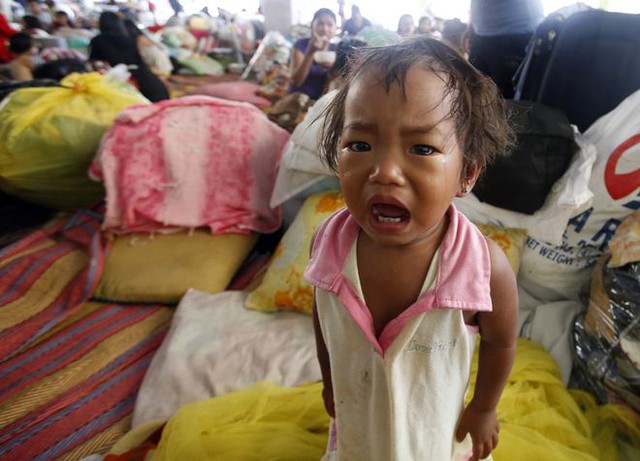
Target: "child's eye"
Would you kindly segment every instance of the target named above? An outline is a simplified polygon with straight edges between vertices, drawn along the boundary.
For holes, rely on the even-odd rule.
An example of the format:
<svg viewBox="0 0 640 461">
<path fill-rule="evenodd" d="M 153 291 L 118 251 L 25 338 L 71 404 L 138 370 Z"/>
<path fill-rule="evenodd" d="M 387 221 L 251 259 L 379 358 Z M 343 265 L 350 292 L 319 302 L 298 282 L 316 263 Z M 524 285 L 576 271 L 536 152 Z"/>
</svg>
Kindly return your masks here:
<svg viewBox="0 0 640 461">
<path fill-rule="evenodd" d="M 371 149 L 370 145 L 364 142 L 359 142 L 355 141 L 357 142 L 349 142 L 346 147 L 350 150 L 356 152 L 366 152 L 370 150 L 372 150 Z"/>
<path fill-rule="evenodd" d="M 415 145 L 410 148 L 410 152 L 418 155 L 427 156 L 433 154 L 437 150 L 431 146 L 425 145 Z"/>
</svg>

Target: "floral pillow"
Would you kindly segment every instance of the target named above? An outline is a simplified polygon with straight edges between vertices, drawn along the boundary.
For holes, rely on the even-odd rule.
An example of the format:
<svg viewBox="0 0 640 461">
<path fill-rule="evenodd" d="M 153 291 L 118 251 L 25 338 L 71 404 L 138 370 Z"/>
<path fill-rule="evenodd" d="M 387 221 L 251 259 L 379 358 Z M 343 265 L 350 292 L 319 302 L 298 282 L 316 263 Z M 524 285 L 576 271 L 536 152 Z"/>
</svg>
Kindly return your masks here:
<svg viewBox="0 0 640 461">
<path fill-rule="evenodd" d="M 311 240 L 317 228 L 331 214 L 344 206 L 344 200 L 342 194 L 338 191 L 329 191 L 313 195 L 306 200 L 280 242 L 265 274 L 261 284 L 249 294 L 245 302 L 245 306 L 251 309 L 262 311 L 291 310 L 311 314 L 313 298 L 313 287 L 303 279 L 303 274 L 309 261 L 309 256 Z"/>
<path fill-rule="evenodd" d="M 484 236 L 494 241 L 505 253 L 515 274 L 518 274 L 521 262 L 523 248 L 528 234 L 527 230 L 514 228 L 504 228 L 492 225 L 475 223 Z"/>
<path fill-rule="evenodd" d="M 313 287 L 302 277 L 309 260 L 311 240 L 318 226 L 331 214 L 345 205 L 342 194 L 337 191 L 329 191 L 310 196 L 304 203 L 293 222 L 286 232 L 278 246 L 260 285 L 249 294 L 245 302 L 247 308 L 263 311 L 289 310 L 311 314 L 313 303 Z M 505 252 L 516 274 L 520 264 L 520 257 L 527 234 L 526 230 L 516 229 L 505 229 L 489 225 L 482 224 L 478 226 L 482 233 L 498 243 Z"/>
</svg>

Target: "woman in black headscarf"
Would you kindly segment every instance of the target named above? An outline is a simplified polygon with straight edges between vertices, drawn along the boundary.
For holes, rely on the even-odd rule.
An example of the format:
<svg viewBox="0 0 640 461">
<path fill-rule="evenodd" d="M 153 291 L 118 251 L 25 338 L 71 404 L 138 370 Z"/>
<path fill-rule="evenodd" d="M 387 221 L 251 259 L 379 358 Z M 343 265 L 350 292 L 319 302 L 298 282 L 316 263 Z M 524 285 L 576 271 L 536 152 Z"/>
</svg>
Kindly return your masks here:
<svg viewBox="0 0 640 461">
<path fill-rule="evenodd" d="M 136 39 L 128 34 L 123 21 L 115 12 L 104 12 L 100 15 L 99 22 L 100 33 L 91 40 L 89 59 L 93 61 L 106 61 L 111 67 L 120 64 L 128 65 L 132 76 L 137 82 L 140 92 L 152 102 L 169 99 L 169 94 L 165 85 L 149 68 L 142 59 L 136 45 Z"/>
</svg>

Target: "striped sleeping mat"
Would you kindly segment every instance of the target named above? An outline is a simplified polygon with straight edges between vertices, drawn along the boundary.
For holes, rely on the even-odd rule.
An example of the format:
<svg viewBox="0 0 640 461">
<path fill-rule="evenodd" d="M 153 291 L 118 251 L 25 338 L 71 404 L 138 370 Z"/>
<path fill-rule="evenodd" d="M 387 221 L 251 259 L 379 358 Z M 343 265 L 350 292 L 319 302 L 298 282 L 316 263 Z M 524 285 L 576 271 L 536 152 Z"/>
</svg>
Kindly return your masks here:
<svg viewBox="0 0 640 461">
<path fill-rule="evenodd" d="M 169 327 L 173 310 L 159 305 L 139 305 L 90 302 L 90 297 L 100 278 L 103 266 L 103 243 L 100 233 L 101 214 L 85 210 L 72 216 L 56 220 L 0 251 L 0 460 L 77 460 L 93 453 L 104 453 L 128 430 L 136 396 L 144 374 L 155 351 L 160 345 Z"/>
</svg>

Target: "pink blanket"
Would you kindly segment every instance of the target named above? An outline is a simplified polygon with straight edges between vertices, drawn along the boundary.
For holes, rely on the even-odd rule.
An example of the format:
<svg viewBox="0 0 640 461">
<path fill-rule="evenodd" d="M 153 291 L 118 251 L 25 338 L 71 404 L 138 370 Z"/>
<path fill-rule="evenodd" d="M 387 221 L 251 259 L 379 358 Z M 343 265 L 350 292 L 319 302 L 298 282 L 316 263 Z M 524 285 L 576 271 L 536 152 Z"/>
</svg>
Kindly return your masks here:
<svg viewBox="0 0 640 461">
<path fill-rule="evenodd" d="M 98 153 L 89 170 L 91 178 L 104 182 L 107 194 L 107 204 L 103 228 L 119 233 L 168 230 L 174 228 L 209 226 L 213 234 L 258 232 L 267 233 L 275 231 L 281 224 L 281 210 L 269 208 L 269 200 L 276 178 L 276 168 L 289 133 L 274 124 L 258 109 L 250 104 L 202 96 L 190 96 L 161 102 L 148 106 L 136 106 L 123 111 L 103 139 Z"/>
</svg>

